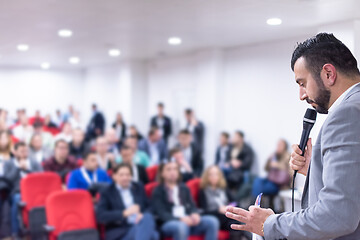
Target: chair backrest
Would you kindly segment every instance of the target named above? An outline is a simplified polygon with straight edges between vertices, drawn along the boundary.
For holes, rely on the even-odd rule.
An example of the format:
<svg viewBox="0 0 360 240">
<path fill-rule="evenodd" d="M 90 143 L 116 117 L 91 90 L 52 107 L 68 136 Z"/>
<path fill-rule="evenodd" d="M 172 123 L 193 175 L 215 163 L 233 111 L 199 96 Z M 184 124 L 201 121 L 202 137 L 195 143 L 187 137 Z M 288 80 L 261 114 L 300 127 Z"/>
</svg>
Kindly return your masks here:
<svg viewBox="0 0 360 240">
<path fill-rule="evenodd" d="M 153 190 L 160 184 L 157 182 L 152 182 L 145 185 L 145 192 L 148 198 L 151 198 Z"/>
<path fill-rule="evenodd" d="M 91 196 L 89 192 L 84 190 L 70 190 L 72 191 L 56 192 L 49 196 L 46 201 L 46 211 L 47 221 L 48 225 L 52 226 L 56 229 L 50 234 L 50 239 L 56 239 L 58 235 L 65 232 L 82 230 L 89 229 L 96 229 L 96 225 L 94 209 L 92 200 Z"/>
<path fill-rule="evenodd" d="M 146 168 L 147 175 L 150 182 L 156 181 L 157 171 L 158 173 L 158 166 L 156 165 L 149 167 Z"/>
<path fill-rule="evenodd" d="M 200 183 L 201 179 L 199 178 L 194 178 L 196 179 L 189 180 L 186 184 L 190 190 L 192 196 L 194 200 L 196 205 L 198 206 L 199 204 L 199 197 Z"/>
</svg>

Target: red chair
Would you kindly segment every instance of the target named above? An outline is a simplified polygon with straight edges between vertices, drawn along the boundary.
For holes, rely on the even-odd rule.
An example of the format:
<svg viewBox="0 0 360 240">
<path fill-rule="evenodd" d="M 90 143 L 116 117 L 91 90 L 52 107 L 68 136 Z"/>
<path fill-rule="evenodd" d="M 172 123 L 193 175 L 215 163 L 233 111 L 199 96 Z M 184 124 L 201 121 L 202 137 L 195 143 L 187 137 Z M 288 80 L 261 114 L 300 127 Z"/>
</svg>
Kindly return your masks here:
<svg viewBox="0 0 360 240">
<path fill-rule="evenodd" d="M 95 219 L 94 209 L 91 194 L 84 190 L 71 190 L 73 191 L 57 192 L 50 195 L 46 201 L 46 208 L 47 224 L 46 228 L 49 233 L 49 239 L 52 240 L 84 239 L 91 240 L 98 240 L 99 236 Z"/>
<path fill-rule="evenodd" d="M 155 166 L 147 167 L 146 170 L 148 178 L 150 182 L 156 181 L 156 178 L 158 170 L 158 166 L 156 164 Z"/>
<path fill-rule="evenodd" d="M 151 198 L 153 190 L 160 184 L 157 182 L 152 182 L 145 185 L 145 192 L 148 198 Z"/>
<path fill-rule="evenodd" d="M 20 204 L 22 208 L 21 214 L 24 226 L 28 229 L 33 236 L 44 233 L 43 226 L 46 222 L 45 210 L 44 206 L 47 198 L 51 193 L 63 190 L 60 176 L 58 174 L 50 172 L 45 172 L 43 173 L 36 173 L 30 174 L 21 180 L 20 185 L 21 198 L 22 200 Z"/>
</svg>

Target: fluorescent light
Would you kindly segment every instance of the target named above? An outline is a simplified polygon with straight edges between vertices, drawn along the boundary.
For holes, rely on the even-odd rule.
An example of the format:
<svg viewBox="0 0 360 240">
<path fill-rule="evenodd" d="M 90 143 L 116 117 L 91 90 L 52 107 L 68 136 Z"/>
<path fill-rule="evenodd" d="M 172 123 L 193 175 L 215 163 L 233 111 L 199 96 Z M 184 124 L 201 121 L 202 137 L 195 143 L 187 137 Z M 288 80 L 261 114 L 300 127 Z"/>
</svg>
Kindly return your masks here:
<svg viewBox="0 0 360 240">
<path fill-rule="evenodd" d="M 283 21 L 279 18 L 271 18 L 267 20 L 267 24 L 270 25 L 280 25 L 282 22 Z"/>
<path fill-rule="evenodd" d="M 72 64 L 78 64 L 80 61 L 81 60 L 77 57 L 71 57 L 70 59 L 69 57 L 69 62 Z"/>
<path fill-rule="evenodd" d="M 29 46 L 25 44 L 19 44 L 17 47 L 18 50 L 21 51 L 28 51 L 29 50 Z"/>
<path fill-rule="evenodd" d="M 110 49 L 108 52 L 109 56 L 114 57 L 116 57 L 120 55 L 121 53 L 122 52 L 118 49 Z"/>
<path fill-rule="evenodd" d="M 41 65 L 41 68 L 45 70 L 49 69 L 51 65 L 49 65 L 51 64 L 47 62 L 43 62 Z"/>
<path fill-rule="evenodd" d="M 73 33 L 72 32 L 71 30 L 67 29 L 62 29 L 58 31 L 58 35 L 61 37 L 68 38 L 66 37 L 71 37 Z"/>
<path fill-rule="evenodd" d="M 180 45 L 182 42 L 181 38 L 177 37 L 172 37 L 168 39 L 168 44 L 173 45 Z"/>
</svg>

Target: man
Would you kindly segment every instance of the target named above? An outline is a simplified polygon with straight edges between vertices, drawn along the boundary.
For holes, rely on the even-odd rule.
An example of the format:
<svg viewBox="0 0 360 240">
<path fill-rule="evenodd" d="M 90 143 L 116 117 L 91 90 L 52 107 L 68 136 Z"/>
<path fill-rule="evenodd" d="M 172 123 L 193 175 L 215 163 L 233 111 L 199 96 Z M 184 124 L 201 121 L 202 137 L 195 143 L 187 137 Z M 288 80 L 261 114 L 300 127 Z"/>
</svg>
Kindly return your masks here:
<svg viewBox="0 0 360 240">
<path fill-rule="evenodd" d="M 64 140 L 60 139 L 55 142 L 55 145 L 54 156 L 49 159 L 45 161 L 43 166 L 45 171 L 50 171 L 58 173 L 62 178 L 63 182 L 65 182 L 65 178 L 68 173 L 72 170 L 73 170 L 78 167 L 77 166 L 76 160 L 73 156 L 69 156 L 69 147 L 68 143 Z"/>
<path fill-rule="evenodd" d="M 192 109 L 186 109 L 185 112 L 186 124 L 186 128 L 193 136 L 193 141 L 197 146 L 199 150 L 200 150 L 202 154 L 204 150 L 204 143 L 205 129 L 204 124 L 195 117 L 195 114 Z"/>
<path fill-rule="evenodd" d="M 54 139 L 52 135 L 52 134 L 43 130 L 43 123 L 39 122 L 35 122 L 33 125 L 34 132 L 32 133 L 41 135 L 42 139 L 42 146 L 48 151 L 52 151 L 54 147 Z M 30 141 L 32 137 L 32 135 L 27 137 L 29 138 L 27 140 L 26 138 L 26 143 L 30 143 Z"/>
<path fill-rule="evenodd" d="M 85 154 L 88 150 L 86 144 L 84 140 L 84 132 L 82 129 L 78 128 L 77 128 L 72 131 L 72 141 L 71 141 L 69 146 L 70 150 L 70 155 L 74 156 L 77 159 L 83 159 Z"/>
<path fill-rule="evenodd" d="M 24 141 L 25 142 L 29 139 L 30 139 L 34 131 L 32 126 L 28 123 L 28 119 L 25 113 L 24 113 L 20 115 L 19 124 L 20 125 L 15 126 L 12 131 L 14 137 L 20 141 Z"/>
<path fill-rule="evenodd" d="M 203 160 L 201 156 L 201 153 L 196 144 L 192 142 L 192 136 L 190 132 L 188 130 L 184 129 L 185 130 L 180 131 L 178 137 L 178 143 L 176 147 L 180 149 L 181 150 L 186 161 L 191 167 L 194 175 L 198 177 L 200 177 L 202 173 L 204 165 Z"/>
<path fill-rule="evenodd" d="M 140 182 L 145 185 L 146 184 L 149 182 L 145 167 L 144 167 L 141 165 L 135 163 L 134 160 L 134 149 L 128 145 L 124 144 L 121 149 L 121 159 L 123 163 L 129 164 L 132 168 L 132 180 L 135 182 Z"/>
<path fill-rule="evenodd" d="M 131 147 L 133 149 L 134 153 L 134 163 L 141 165 L 146 168 L 147 167 L 150 165 L 150 159 L 148 155 L 145 152 L 138 149 L 138 141 L 136 137 L 134 136 L 130 136 L 125 139 L 124 144 Z M 120 155 L 118 159 L 117 157 L 117 162 L 122 162 L 122 156 Z"/>
<path fill-rule="evenodd" d="M 4 163 L 4 178 L 9 180 L 12 183 L 13 187 L 11 195 L 12 202 L 11 203 L 11 219 L 12 233 L 15 239 L 19 239 L 19 234 L 20 228 L 19 230 L 18 209 L 19 209 L 18 204 L 21 200 L 20 193 L 20 182 L 22 178 L 26 177 L 26 175 L 35 172 L 41 172 L 42 168 L 40 164 L 36 161 L 28 158 L 28 149 L 27 145 L 23 142 L 18 142 L 15 146 L 15 158 L 11 160 Z"/>
<path fill-rule="evenodd" d="M 158 114 L 155 116 L 151 118 L 150 125 L 151 127 L 155 127 L 159 128 L 160 132 L 160 133 L 166 144 L 168 144 L 168 140 L 172 133 L 172 125 L 171 118 L 170 118 L 164 114 L 164 104 L 162 103 L 158 103 L 157 110 L 158 110 Z"/>
<path fill-rule="evenodd" d="M 156 127 L 152 127 L 154 128 L 151 128 L 148 134 L 148 138 L 143 140 L 139 142 L 139 149 L 147 153 L 150 157 L 151 163 L 150 161 L 150 166 L 157 165 L 164 161 L 167 157 L 167 148 L 165 143 L 161 137 L 159 129 Z"/>
<path fill-rule="evenodd" d="M 95 152 L 87 152 L 84 157 L 83 166 L 80 168 L 72 171 L 67 185 L 69 190 L 70 189 L 82 189 L 87 190 L 93 185 L 95 185 L 101 183 L 109 183 L 112 181 L 111 180 L 105 171 L 100 168 L 98 168 L 98 163 L 97 158 Z"/>
<path fill-rule="evenodd" d="M 29 153 L 30 159 L 36 160 L 37 162 L 41 164 L 44 160 L 48 159 L 52 154 L 52 151 L 48 148 L 44 146 L 43 141 L 43 137 L 42 135 L 38 133 L 34 133 L 30 140 L 29 149 Z"/>
<path fill-rule="evenodd" d="M 105 224 L 106 232 L 105 236 L 107 240 L 158 240 L 159 236 L 156 230 L 155 220 L 148 210 L 148 201 L 143 186 L 138 183 L 132 182 L 132 167 L 124 162 L 115 167 L 113 174 L 114 183 L 107 187 L 101 195 L 100 201 L 96 213 L 98 222 Z"/>
<path fill-rule="evenodd" d="M 230 166 L 231 152 L 231 145 L 229 141 L 230 136 L 229 135 L 227 132 L 222 132 L 220 136 L 220 143 L 216 151 L 215 165 L 218 165 L 223 171 L 227 171 L 228 170 Z"/>
<path fill-rule="evenodd" d="M 119 150 L 121 147 L 121 143 L 116 135 L 116 130 L 112 128 L 108 128 L 105 133 L 105 137 L 107 141 L 108 145 L 108 151 L 114 154 L 115 157 L 118 157 L 119 155 Z"/>
<path fill-rule="evenodd" d="M 98 161 L 99 167 L 106 171 L 110 169 L 115 166 L 115 155 L 107 150 L 109 150 L 109 145 L 105 137 L 101 136 L 98 136 L 96 140 L 95 147 Z"/>
<path fill-rule="evenodd" d="M 181 149 L 177 148 L 174 148 L 170 150 L 169 154 L 171 161 L 172 161 L 176 162 L 179 166 L 180 171 L 181 175 L 181 180 L 185 183 L 190 180 L 194 178 L 194 175 L 193 170 L 191 166 L 187 161 Z"/>
<path fill-rule="evenodd" d="M 94 104 L 92 106 L 92 116 L 88 125 L 87 130 L 86 137 L 88 141 L 90 141 L 98 137 L 99 136 L 103 135 L 105 127 L 105 119 L 102 113 L 98 111 L 97 106 L 98 105 Z"/>
<path fill-rule="evenodd" d="M 296 80 L 300 88 L 300 100 L 305 100 L 310 104 L 320 113 L 329 114 L 321 130 L 313 149 L 311 140 L 309 140 L 303 158 L 297 145 L 293 145 L 293 152 L 291 156 L 290 165 L 293 170 L 298 170 L 299 173 L 307 176 L 302 199 L 302 210 L 295 213 L 274 214 L 272 210 L 250 207 L 250 211 L 230 207 L 225 215 L 245 223 L 245 225 L 234 225 L 234 229 L 251 231 L 264 236 L 267 240 L 278 239 L 360 239 L 360 192 L 355 187 L 360 180 L 360 133 L 360 75 L 356 60 L 348 48 L 331 34 L 321 33 L 298 45 L 293 54 L 291 64 Z"/>
</svg>

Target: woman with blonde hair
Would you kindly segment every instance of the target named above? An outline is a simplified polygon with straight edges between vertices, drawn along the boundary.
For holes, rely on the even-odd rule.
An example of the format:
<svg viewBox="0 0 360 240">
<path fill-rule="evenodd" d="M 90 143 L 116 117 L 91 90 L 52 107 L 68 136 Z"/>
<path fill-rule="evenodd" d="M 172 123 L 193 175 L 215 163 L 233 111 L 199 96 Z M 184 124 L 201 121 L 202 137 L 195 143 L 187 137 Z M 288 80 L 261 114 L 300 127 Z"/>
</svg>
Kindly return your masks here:
<svg viewBox="0 0 360 240">
<path fill-rule="evenodd" d="M 221 170 L 218 166 L 214 165 L 207 168 L 202 175 L 200 184 L 199 203 L 200 208 L 204 210 L 204 214 L 211 215 L 215 217 L 219 220 L 220 224 L 220 229 L 230 231 L 230 240 L 241 239 L 244 234 L 240 231 L 235 231 L 230 228 L 230 224 L 236 224 L 236 221 L 230 219 L 225 216 L 226 208 L 229 205 L 236 206 L 236 203 L 232 202 L 232 198 L 227 189 L 227 186 L 225 178 Z"/>
<path fill-rule="evenodd" d="M 11 155 L 12 142 L 10 134 L 8 131 L 0 131 L 0 161 L 3 161 L 10 160 L 12 156 Z"/>
</svg>

